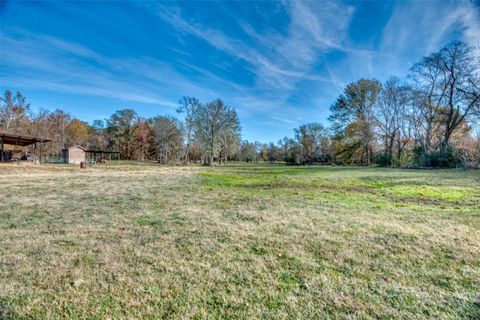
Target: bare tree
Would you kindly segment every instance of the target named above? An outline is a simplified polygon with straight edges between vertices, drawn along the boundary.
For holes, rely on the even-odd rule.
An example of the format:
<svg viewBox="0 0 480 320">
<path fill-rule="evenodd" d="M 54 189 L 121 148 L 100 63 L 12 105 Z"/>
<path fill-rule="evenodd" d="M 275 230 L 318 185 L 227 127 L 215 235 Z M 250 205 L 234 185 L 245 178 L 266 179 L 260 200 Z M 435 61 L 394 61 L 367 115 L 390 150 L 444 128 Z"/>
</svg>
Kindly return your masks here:
<svg viewBox="0 0 480 320">
<path fill-rule="evenodd" d="M 418 98 L 421 112 L 425 121 L 425 138 L 426 150 L 429 151 L 431 147 L 432 134 L 437 131 L 443 132 L 439 138 L 439 148 L 441 155 L 446 153 L 452 134 L 460 124 L 479 112 L 480 104 L 480 82 L 478 58 L 478 54 L 473 48 L 462 42 L 456 41 L 424 58 L 412 68 L 414 78 L 422 90 Z"/>
<path fill-rule="evenodd" d="M 225 105 L 222 100 L 218 99 L 200 107 L 195 117 L 195 131 L 196 139 L 201 143 L 203 151 L 203 162 L 209 165 L 213 165 L 214 159 L 220 156 L 222 138 L 227 133 L 240 137 L 240 124 L 237 114 L 233 108 Z"/>
<path fill-rule="evenodd" d="M 0 105 L 0 127 L 4 127 L 4 130 L 19 133 L 26 129 L 29 122 L 28 113 L 30 109 L 30 104 L 26 102 L 25 97 L 18 91 L 14 97 L 11 91 L 7 90 L 4 95 L 4 97 L 0 97 L 1 104 Z"/>
<path fill-rule="evenodd" d="M 220 144 L 219 163 L 226 163 L 228 160 L 236 155 L 238 155 L 240 147 L 240 136 L 233 130 L 225 130 L 221 135 Z"/>
<path fill-rule="evenodd" d="M 384 154 L 389 156 L 392 161 L 396 150 L 396 159 L 398 165 L 405 146 L 410 141 L 410 127 L 409 114 L 411 110 L 409 109 L 410 101 L 410 87 L 401 84 L 399 79 L 395 77 L 391 77 L 385 83 L 379 96 L 378 103 L 376 110 L 376 117 L 375 121 L 377 125 L 383 145 Z"/>
<path fill-rule="evenodd" d="M 187 162 L 189 161 L 189 155 L 191 147 L 191 144 L 194 132 L 195 126 L 195 120 L 196 114 L 200 108 L 201 105 L 198 99 L 193 97 L 188 97 L 184 96 L 179 102 L 180 106 L 177 110 L 178 113 L 184 113 L 185 115 L 186 144 L 184 157 L 184 161 Z"/>
<path fill-rule="evenodd" d="M 175 118 L 167 116 L 158 116 L 152 119 L 155 135 L 155 141 L 157 148 L 157 160 L 162 163 L 167 163 L 172 162 L 180 158 L 183 145 L 183 134 L 180 122 Z"/>
<path fill-rule="evenodd" d="M 326 148 L 325 139 L 324 139 L 327 135 L 326 128 L 325 130 L 324 126 L 318 123 L 310 123 L 301 126 L 297 129 L 295 129 L 295 135 L 298 142 L 302 147 L 302 151 L 301 158 L 303 163 L 317 164 L 324 161 L 325 157 L 324 153 Z"/>
<path fill-rule="evenodd" d="M 440 70 L 436 68 L 438 57 L 436 56 L 425 57 L 411 68 L 411 75 L 414 80 L 416 85 L 412 93 L 413 112 L 412 117 L 416 130 L 416 137 L 418 141 L 427 153 L 432 149 L 434 132 L 438 131 L 439 124 L 437 111 L 440 106 L 440 101 L 436 101 L 437 89 L 439 85 L 441 74 Z"/>
<path fill-rule="evenodd" d="M 240 151 L 240 159 L 241 161 L 250 162 L 254 162 L 256 157 L 256 151 L 255 144 L 250 142 L 246 140 L 245 140 L 241 142 Z"/>
<path fill-rule="evenodd" d="M 109 141 L 105 131 L 105 122 L 102 120 L 94 120 L 90 129 L 90 131 L 89 144 L 90 148 L 98 150 L 106 150 L 109 144 Z"/>
<path fill-rule="evenodd" d="M 53 140 L 53 144 L 59 154 L 63 148 L 67 147 L 67 128 L 72 119 L 71 115 L 60 109 L 56 109 L 56 110 L 49 114 L 49 121 L 51 124 L 51 129 L 50 136 Z"/>
</svg>

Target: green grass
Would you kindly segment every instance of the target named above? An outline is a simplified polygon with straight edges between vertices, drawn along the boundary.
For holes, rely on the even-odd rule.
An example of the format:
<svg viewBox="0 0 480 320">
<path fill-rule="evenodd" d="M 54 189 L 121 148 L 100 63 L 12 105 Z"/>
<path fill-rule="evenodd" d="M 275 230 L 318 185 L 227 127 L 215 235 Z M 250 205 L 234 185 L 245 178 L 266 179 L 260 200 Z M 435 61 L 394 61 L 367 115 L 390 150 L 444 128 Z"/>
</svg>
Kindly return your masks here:
<svg viewBox="0 0 480 320">
<path fill-rule="evenodd" d="M 72 166 L 1 166 L 0 172 L 0 319 L 121 319 L 128 318 L 261 319 L 480 319 L 480 171 L 440 170 L 407 170 L 343 167 L 289 167 L 281 165 L 254 165 L 238 164 L 219 167 L 171 167 L 131 162 L 114 162 L 82 170 Z"/>
</svg>

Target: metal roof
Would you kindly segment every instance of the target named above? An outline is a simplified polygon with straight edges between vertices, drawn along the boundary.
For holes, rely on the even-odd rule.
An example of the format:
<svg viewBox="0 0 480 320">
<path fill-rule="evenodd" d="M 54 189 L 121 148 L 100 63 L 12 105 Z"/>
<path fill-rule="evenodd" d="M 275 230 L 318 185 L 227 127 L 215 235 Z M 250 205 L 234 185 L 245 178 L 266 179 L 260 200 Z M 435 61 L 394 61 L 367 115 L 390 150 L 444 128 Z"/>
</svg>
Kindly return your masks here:
<svg viewBox="0 0 480 320">
<path fill-rule="evenodd" d="M 86 153 L 98 153 L 113 154 L 117 154 L 121 152 L 115 151 L 99 150 L 95 150 L 87 149 L 83 147 L 78 145 L 75 145 L 64 149 L 62 149 L 62 151 L 66 151 L 72 148 L 78 148 L 82 150 Z"/>
<path fill-rule="evenodd" d="M 31 145 L 36 143 L 49 142 L 52 140 L 50 139 L 30 136 L 24 135 L 12 134 L 8 133 L 0 132 L 0 143 L 3 141 L 4 144 L 20 146 L 26 146 Z"/>
<path fill-rule="evenodd" d="M 116 154 L 121 153 L 117 151 L 113 151 L 99 150 L 85 150 L 86 153 L 99 153 L 112 154 Z"/>
</svg>

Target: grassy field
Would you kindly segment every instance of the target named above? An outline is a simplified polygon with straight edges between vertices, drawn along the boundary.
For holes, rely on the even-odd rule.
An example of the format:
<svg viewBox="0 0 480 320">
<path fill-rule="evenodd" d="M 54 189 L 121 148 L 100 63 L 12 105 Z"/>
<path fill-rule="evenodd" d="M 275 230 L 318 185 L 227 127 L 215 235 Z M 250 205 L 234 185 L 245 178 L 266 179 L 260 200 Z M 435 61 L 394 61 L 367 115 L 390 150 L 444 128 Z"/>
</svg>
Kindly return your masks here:
<svg viewBox="0 0 480 320">
<path fill-rule="evenodd" d="M 159 318 L 228 319 L 282 318 L 311 319 L 480 319 L 480 171 L 438 170 L 406 170 L 334 167 L 288 167 L 280 165 L 234 165 L 211 168 L 199 167 L 174 167 L 129 163 L 112 163 L 93 167 L 83 171 L 75 167 L 58 165 L 26 166 L 5 165 L 0 168 L 0 318 L 11 319 L 155 319 Z"/>
</svg>

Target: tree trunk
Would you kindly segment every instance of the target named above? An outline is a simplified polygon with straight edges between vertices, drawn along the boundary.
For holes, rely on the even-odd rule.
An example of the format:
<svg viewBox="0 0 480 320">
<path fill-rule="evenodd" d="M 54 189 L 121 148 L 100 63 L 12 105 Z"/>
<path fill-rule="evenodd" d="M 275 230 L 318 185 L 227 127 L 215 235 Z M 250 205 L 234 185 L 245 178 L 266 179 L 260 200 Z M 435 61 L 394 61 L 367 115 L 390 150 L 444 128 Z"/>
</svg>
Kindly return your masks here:
<svg viewBox="0 0 480 320">
<path fill-rule="evenodd" d="M 452 132 L 451 131 L 447 129 L 445 133 L 444 139 L 443 140 L 440 146 L 440 153 L 443 157 L 444 156 L 446 155 L 449 143 L 449 140 Z"/>
</svg>

